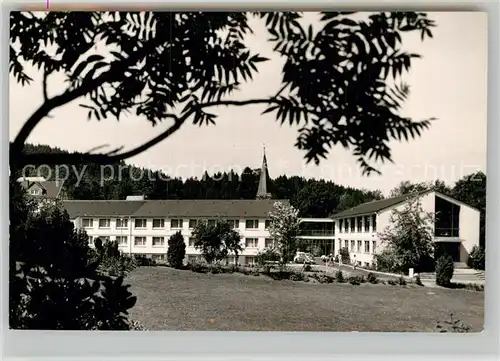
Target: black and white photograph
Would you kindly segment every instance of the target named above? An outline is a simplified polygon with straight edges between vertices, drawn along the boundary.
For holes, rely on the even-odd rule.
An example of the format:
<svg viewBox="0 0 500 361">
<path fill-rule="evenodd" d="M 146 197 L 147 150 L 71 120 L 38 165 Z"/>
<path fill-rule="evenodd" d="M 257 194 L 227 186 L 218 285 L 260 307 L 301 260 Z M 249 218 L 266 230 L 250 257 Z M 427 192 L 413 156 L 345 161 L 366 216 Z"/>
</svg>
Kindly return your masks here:
<svg viewBox="0 0 500 361">
<path fill-rule="evenodd" d="M 258 331 L 482 333 L 484 327 L 488 25 L 486 12 L 195 12 L 67 11 L 12 11 L 10 15 L 9 92 L 9 329 L 36 330 L 153 331 Z"/>
</svg>

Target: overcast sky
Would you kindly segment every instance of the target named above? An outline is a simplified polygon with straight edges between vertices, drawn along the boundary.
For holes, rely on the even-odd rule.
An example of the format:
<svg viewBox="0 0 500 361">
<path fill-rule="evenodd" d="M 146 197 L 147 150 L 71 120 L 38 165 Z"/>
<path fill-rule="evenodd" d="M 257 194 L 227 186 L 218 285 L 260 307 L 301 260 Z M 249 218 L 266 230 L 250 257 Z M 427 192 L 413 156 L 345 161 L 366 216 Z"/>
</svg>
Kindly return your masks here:
<svg viewBox="0 0 500 361">
<path fill-rule="evenodd" d="M 277 124 L 272 114 L 260 115 L 264 108 L 260 106 L 216 109 L 219 116 L 216 126 L 201 128 L 188 124 L 166 141 L 127 161 L 135 165 L 163 170 L 172 175 L 185 177 L 201 175 L 206 168 L 209 173 L 231 169 L 242 170 L 244 166 L 259 167 L 262 156 L 262 147 L 265 142 L 270 174 L 273 178 L 282 174 L 328 179 L 340 184 L 371 189 L 381 189 L 385 194 L 402 180 L 425 181 L 439 178 L 450 184 L 463 175 L 479 170 L 486 171 L 487 79 L 487 13 L 431 13 L 431 17 L 437 22 L 433 39 L 423 42 L 416 36 L 405 39 L 405 48 L 424 57 L 414 61 L 411 71 L 404 79 L 411 87 L 411 95 L 404 108 L 403 114 L 416 120 L 434 117 L 438 119 L 422 137 L 407 143 L 392 143 L 394 164 L 376 164 L 383 175 L 363 176 L 351 153 L 339 147 L 332 149 L 329 158 L 318 165 L 306 165 L 303 152 L 294 148 L 298 129 Z M 86 113 L 77 101 L 54 112 L 35 129 L 28 141 L 37 144 L 47 144 L 69 150 L 85 151 L 102 144 L 132 148 L 153 137 L 167 127 L 167 122 L 154 128 L 143 119 L 133 116 L 119 120 L 87 121 Z M 238 94 L 238 99 L 247 99 L 275 93 L 280 83 L 282 61 L 271 54 L 272 48 L 266 41 L 266 34 L 260 23 L 256 23 L 254 36 L 247 40 L 251 48 L 272 60 L 264 64 L 252 83 L 245 85 Z M 14 138 L 24 122 L 42 102 L 41 78 L 32 70 L 35 81 L 31 86 L 23 88 L 10 79 L 10 140 Z M 56 94 L 62 91 L 60 79 L 53 77 L 50 92 Z"/>
</svg>

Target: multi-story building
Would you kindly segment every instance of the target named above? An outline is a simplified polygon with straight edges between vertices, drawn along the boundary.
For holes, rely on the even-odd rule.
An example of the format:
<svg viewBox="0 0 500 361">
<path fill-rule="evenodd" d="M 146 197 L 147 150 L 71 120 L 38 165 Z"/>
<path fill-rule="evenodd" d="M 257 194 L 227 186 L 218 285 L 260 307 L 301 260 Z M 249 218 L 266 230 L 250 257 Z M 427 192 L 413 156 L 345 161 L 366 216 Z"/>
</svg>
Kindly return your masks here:
<svg viewBox="0 0 500 361">
<path fill-rule="evenodd" d="M 269 233 L 270 218 L 269 214 L 272 210 L 275 202 L 288 202 L 288 200 L 273 200 L 267 190 L 268 171 L 266 158 L 264 154 L 256 200 L 149 200 L 139 197 L 130 197 L 125 200 L 65 200 L 63 204 L 77 228 L 85 230 L 89 236 L 90 245 L 98 237 L 103 240 L 117 241 L 120 249 L 127 254 L 142 254 L 160 261 L 165 258 L 168 246 L 168 239 L 179 230 L 186 241 L 186 253 L 188 260 L 201 259 L 200 251 L 194 248 L 194 241 L 192 231 L 197 221 L 203 219 L 213 223 L 218 218 L 226 220 L 241 234 L 244 250 L 237 261 L 241 264 L 254 262 L 256 255 L 263 249 L 272 245 L 272 240 Z M 303 219 L 301 223 L 300 246 L 313 251 L 318 255 L 333 252 L 334 224 L 333 219 Z M 228 261 L 235 262 L 233 257 Z"/>
<path fill-rule="evenodd" d="M 372 265 L 375 254 L 386 246 L 380 241 L 379 234 L 391 226 L 391 215 L 395 209 L 402 210 L 410 199 L 418 197 L 422 207 L 422 211 L 433 215 L 433 224 L 430 225 L 433 230 L 433 239 L 437 244 L 437 249 L 447 253 L 452 256 L 456 263 L 465 263 L 473 247 L 479 245 L 480 223 L 480 213 L 477 209 L 437 192 L 429 190 L 422 192 L 366 203 L 338 213 L 333 216 L 336 226 L 336 251 L 338 255 L 341 248 L 348 248 L 352 262 L 360 266 L 368 266 Z"/>
</svg>

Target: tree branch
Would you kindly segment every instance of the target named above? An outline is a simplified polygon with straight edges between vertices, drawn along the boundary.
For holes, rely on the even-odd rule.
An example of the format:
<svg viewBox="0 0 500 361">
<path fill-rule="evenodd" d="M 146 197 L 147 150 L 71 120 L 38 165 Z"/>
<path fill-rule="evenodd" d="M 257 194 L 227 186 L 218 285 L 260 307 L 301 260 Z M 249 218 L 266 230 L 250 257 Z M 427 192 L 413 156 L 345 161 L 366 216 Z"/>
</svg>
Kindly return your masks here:
<svg viewBox="0 0 500 361">
<path fill-rule="evenodd" d="M 45 103 L 46 101 L 47 103 L 48 99 L 47 82 L 49 74 L 45 68 L 44 70 L 42 84 L 43 98 Z"/>
<path fill-rule="evenodd" d="M 50 153 L 26 154 L 18 153 L 16 163 L 20 163 L 24 165 L 32 165 L 34 166 L 44 164 L 50 165 L 65 164 L 69 164 L 73 165 L 90 163 L 103 164 L 109 164 L 116 163 L 139 154 L 151 148 L 175 133 L 185 123 L 187 119 L 197 111 L 207 107 L 222 105 L 226 105 L 241 106 L 253 104 L 266 104 L 276 102 L 275 98 L 264 98 L 262 99 L 254 99 L 238 101 L 223 101 L 203 103 L 194 106 L 180 117 L 170 114 L 166 117 L 174 119 L 174 124 L 162 133 L 149 141 L 131 150 L 118 154 L 110 155 L 110 153 L 106 154 L 72 153 L 73 154 Z"/>
<path fill-rule="evenodd" d="M 160 45 L 156 37 L 152 41 L 133 53 L 127 58 L 121 61 L 116 61 L 110 64 L 110 69 L 96 78 L 92 79 L 85 83 L 80 87 L 72 90 L 68 90 L 61 94 L 45 101 L 32 115 L 25 123 L 19 132 L 11 146 L 11 153 L 21 153 L 25 142 L 31 133 L 41 120 L 48 115 L 51 110 L 66 104 L 78 98 L 87 94 L 107 82 L 114 81 L 124 74 L 129 67 L 134 65 L 152 48 Z"/>
</svg>

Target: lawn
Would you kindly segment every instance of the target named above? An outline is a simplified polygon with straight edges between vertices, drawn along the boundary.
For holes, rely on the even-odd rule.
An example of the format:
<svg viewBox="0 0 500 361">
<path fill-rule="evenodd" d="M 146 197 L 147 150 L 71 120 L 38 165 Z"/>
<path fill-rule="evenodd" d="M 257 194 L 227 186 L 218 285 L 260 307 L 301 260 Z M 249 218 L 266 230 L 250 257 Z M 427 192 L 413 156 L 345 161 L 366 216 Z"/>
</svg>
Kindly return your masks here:
<svg viewBox="0 0 500 361">
<path fill-rule="evenodd" d="M 202 274 L 161 267 L 142 267 L 133 271 L 126 281 L 131 284 L 131 290 L 138 299 L 136 306 L 131 310 L 131 318 L 139 321 L 149 330 L 209 330 L 232 331 L 396 331 L 435 331 L 436 320 L 447 320 L 450 312 L 470 326 L 473 331 L 481 331 L 483 327 L 484 307 L 484 293 L 471 291 L 436 289 L 414 286 L 408 287 L 364 284 L 358 287 L 347 284 L 317 284 L 288 281 L 275 281 L 263 276 L 247 276 L 240 274 Z"/>
</svg>

